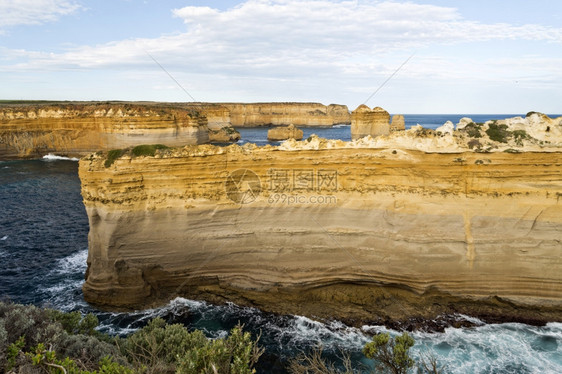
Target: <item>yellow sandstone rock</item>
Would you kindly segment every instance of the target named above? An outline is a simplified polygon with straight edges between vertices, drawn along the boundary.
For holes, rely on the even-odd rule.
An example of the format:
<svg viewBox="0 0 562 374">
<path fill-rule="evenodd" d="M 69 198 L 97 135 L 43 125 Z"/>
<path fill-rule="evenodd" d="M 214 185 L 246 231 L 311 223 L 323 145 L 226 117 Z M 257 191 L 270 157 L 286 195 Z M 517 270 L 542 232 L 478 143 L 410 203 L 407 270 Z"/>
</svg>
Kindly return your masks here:
<svg viewBox="0 0 562 374">
<path fill-rule="evenodd" d="M 303 137 L 303 131 L 297 128 L 292 124 L 288 125 L 290 126 L 284 127 L 280 127 L 269 129 L 267 135 L 267 139 L 271 141 L 278 141 L 290 139 L 301 140 Z"/>
<path fill-rule="evenodd" d="M 431 318 L 441 313 L 460 312 L 475 315 L 500 315 L 507 319 L 533 318 L 537 320 L 562 321 L 562 152 L 561 146 L 532 144 L 534 152 L 522 152 L 532 143 L 520 145 L 520 153 L 503 152 L 501 146 L 485 154 L 470 150 L 464 129 L 443 136 L 419 128 L 374 139 L 367 137 L 351 143 L 315 138 L 302 142 L 288 141 L 279 147 L 247 145 L 223 147 L 203 145 L 161 150 L 152 157 L 134 157 L 128 152 L 106 168 L 106 155 L 93 154 L 79 161 L 82 194 L 90 222 L 88 270 L 83 290 L 86 301 L 111 309 L 149 307 L 178 296 L 255 306 L 274 312 L 299 314 L 319 318 L 339 318 L 356 323 L 417 316 Z M 559 131 L 560 121 L 552 121 L 548 134 Z"/>
<path fill-rule="evenodd" d="M 405 126 L 404 117 L 401 115 L 395 115 L 392 119 L 392 123 L 390 123 L 390 114 L 382 108 L 376 107 L 371 110 L 370 108 L 363 104 L 358 107 L 351 115 L 351 137 L 353 141 L 367 136 L 376 137 L 384 135 L 388 135 L 392 132 L 405 130 Z"/>
<path fill-rule="evenodd" d="M 182 108 L 144 104 L 123 104 L 84 103 L 78 104 L 32 105 L 0 107 L 0 159 L 14 158 L 38 157 L 50 153 L 72 156 L 78 156 L 101 150 L 107 150 L 143 144 L 154 144 L 159 143 L 171 146 L 182 146 L 188 144 L 199 144 L 209 142 L 207 119 L 200 111 Z"/>
<path fill-rule="evenodd" d="M 297 126 L 331 126 L 337 124 L 349 124 L 351 121 L 349 112 L 347 106 L 343 105 L 332 104 L 327 106 L 317 103 L 220 103 L 230 111 L 230 118 L 232 126 L 237 127 L 279 126 L 287 126 L 290 124 Z"/>
</svg>

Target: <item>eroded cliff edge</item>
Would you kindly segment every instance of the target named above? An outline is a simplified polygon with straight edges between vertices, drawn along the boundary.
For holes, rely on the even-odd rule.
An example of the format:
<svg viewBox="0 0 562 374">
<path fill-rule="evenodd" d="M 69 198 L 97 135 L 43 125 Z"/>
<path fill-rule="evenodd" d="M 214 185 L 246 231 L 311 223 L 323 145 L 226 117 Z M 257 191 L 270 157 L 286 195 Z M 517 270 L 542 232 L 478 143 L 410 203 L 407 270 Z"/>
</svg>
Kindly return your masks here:
<svg viewBox="0 0 562 374">
<path fill-rule="evenodd" d="M 285 126 L 292 124 L 296 126 L 308 126 L 312 127 L 316 126 L 327 127 L 339 124 L 351 124 L 351 115 L 346 105 L 335 104 L 325 105 L 318 103 L 293 103 L 222 103 L 220 104 L 228 109 L 230 114 L 230 120 L 233 127 Z"/>
<path fill-rule="evenodd" d="M 111 309 L 148 307 L 179 296 L 256 306 L 268 311 L 359 322 L 416 317 L 432 318 L 441 313 L 458 312 L 517 320 L 562 321 L 562 153 L 559 146 L 525 152 L 472 152 L 468 147 L 469 140 L 460 136 L 452 147 L 451 134 L 428 135 L 424 129 L 411 129 L 404 134 L 352 142 L 330 141 L 314 138 L 301 142 L 289 141 L 278 147 L 235 146 L 219 147 L 204 145 L 162 150 L 153 157 L 136 157 L 126 154 L 105 168 L 105 154 L 94 154 L 79 161 L 82 192 L 90 223 L 88 269 L 84 290 L 86 301 Z"/>
<path fill-rule="evenodd" d="M 127 147 L 141 144 L 160 143 L 170 146 L 182 146 L 188 144 L 209 143 L 209 131 L 207 125 L 207 118 L 200 108 L 186 108 L 162 105 L 134 103 L 48 103 L 50 104 L 0 105 L 0 159 L 21 158 L 36 158 L 51 153 L 69 156 L 82 156 L 95 151 Z"/>
<path fill-rule="evenodd" d="M 297 125 L 310 126 L 331 126 L 335 124 L 350 123 L 350 115 L 346 106 L 333 104 L 327 106 L 317 103 L 224 103 L 168 103 L 146 102 L 0 102 L 0 159 L 37 158 L 50 153 L 68 156 L 82 156 L 95 151 L 122 148 L 143 144 L 161 143 L 167 146 L 181 146 L 189 144 L 202 144 L 210 142 L 225 143 L 239 141 L 240 135 L 233 127 Z"/>
</svg>

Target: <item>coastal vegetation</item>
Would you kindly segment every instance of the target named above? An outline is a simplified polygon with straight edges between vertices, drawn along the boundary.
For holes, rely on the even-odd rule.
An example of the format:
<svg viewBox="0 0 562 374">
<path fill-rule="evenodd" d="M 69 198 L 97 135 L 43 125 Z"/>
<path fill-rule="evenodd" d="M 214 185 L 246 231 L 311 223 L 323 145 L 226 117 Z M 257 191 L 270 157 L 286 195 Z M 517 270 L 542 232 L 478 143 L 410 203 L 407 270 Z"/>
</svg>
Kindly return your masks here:
<svg viewBox="0 0 562 374">
<path fill-rule="evenodd" d="M 140 145 L 136 146 L 131 149 L 114 149 L 108 151 L 106 160 L 104 164 L 106 168 L 110 167 L 116 160 L 125 154 L 130 151 L 133 157 L 139 157 L 146 156 L 153 157 L 156 153 L 156 151 L 161 150 L 168 149 L 169 147 L 165 145 L 159 144 L 152 144 L 148 145 Z"/>
<path fill-rule="evenodd" d="M 488 125 L 486 132 L 490 139 L 494 141 L 503 143 L 507 143 L 508 139 L 511 135 L 511 132 L 507 130 L 508 126 L 504 124 L 499 125 L 494 121 Z"/>
<path fill-rule="evenodd" d="M 255 372 L 253 367 L 264 350 L 258 346 L 259 338 L 253 339 L 249 332 L 244 332 L 242 326 L 235 326 L 227 338 L 207 339 L 201 331 L 190 332 L 185 326 L 178 324 L 168 324 L 160 318 L 153 319 L 148 325 L 127 337 L 113 337 L 103 334 L 96 330 L 99 320 L 92 314 L 82 315 L 78 312 L 67 313 L 30 306 L 0 302 L 0 372 L 13 373 L 94 374 L 173 373 L 185 374 L 208 373 L 250 374 Z"/>
<path fill-rule="evenodd" d="M 77 311 L 68 313 L 34 306 L 0 302 L 0 371 L 8 373 L 97 374 L 158 374 L 174 373 L 183 374 L 255 374 L 255 366 L 264 350 L 259 345 L 259 337 L 253 337 L 239 325 L 233 328 L 227 338 L 209 339 L 200 330 L 190 331 L 182 324 L 167 324 L 162 318 L 155 318 L 144 327 L 126 337 L 110 336 L 97 331 L 99 321 L 94 314 L 83 315 Z M 364 346 L 363 353 L 372 363 L 363 372 L 404 374 L 415 368 L 422 373 L 439 373 L 435 359 L 423 359 L 418 363 L 409 355 L 409 350 L 414 344 L 414 339 L 405 331 L 401 336 L 392 337 L 387 333 L 375 335 L 372 340 Z M 318 348 L 307 354 L 301 354 L 290 361 L 287 369 L 291 374 L 319 373 L 346 374 L 355 372 L 348 354 L 343 352 L 342 369 L 323 358 L 322 349 Z"/>
</svg>

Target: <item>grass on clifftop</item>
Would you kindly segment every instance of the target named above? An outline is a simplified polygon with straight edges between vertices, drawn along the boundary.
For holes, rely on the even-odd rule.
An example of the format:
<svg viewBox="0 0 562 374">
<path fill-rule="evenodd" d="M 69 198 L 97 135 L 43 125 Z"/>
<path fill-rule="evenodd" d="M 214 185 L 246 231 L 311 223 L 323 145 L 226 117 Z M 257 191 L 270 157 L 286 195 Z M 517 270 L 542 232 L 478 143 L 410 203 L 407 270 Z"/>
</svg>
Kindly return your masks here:
<svg viewBox="0 0 562 374">
<path fill-rule="evenodd" d="M 132 150 L 132 154 L 137 157 L 140 156 L 154 156 L 156 152 L 156 150 L 166 149 L 170 148 L 169 147 L 162 144 L 155 144 L 151 145 L 141 145 L 135 146 Z"/>
<path fill-rule="evenodd" d="M 110 167 L 115 161 L 117 159 L 123 155 L 126 151 L 125 149 L 116 149 L 108 151 L 107 158 L 104 164 L 106 168 Z"/>
<path fill-rule="evenodd" d="M 153 144 L 151 145 L 138 145 L 131 149 L 130 148 L 124 149 L 115 149 L 108 151 L 106 159 L 104 165 L 106 168 L 110 167 L 116 160 L 125 154 L 130 150 L 133 157 L 150 156 L 154 156 L 157 150 L 169 149 L 171 147 L 161 144 Z"/>
</svg>

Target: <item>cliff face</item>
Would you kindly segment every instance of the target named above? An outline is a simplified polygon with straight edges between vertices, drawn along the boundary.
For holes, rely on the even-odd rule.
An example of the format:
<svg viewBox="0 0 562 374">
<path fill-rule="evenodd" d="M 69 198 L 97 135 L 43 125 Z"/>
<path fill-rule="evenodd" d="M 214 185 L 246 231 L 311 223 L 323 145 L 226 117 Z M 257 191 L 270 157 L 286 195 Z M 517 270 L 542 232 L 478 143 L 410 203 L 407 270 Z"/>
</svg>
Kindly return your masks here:
<svg viewBox="0 0 562 374">
<path fill-rule="evenodd" d="M 92 155 L 81 160 L 79 167 L 83 196 L 90 223 L 88 269 L 84 290 L 86 301 L 111 309 L 148 307 L 176 296 L 207 299 L 216 302 L 231 301 L 276 312 L 358 321 L 376 321 L 417 316 L 431 318 L 442 312 L 454 312 L 562 321 L 562 152 L 556 148 L 543 152 L 505 153 L 479 153 L 463 150 L 452 153 L 425 153 L 412 146 L 374 148 L 372 143 L 313 140 L 302 142 L 285 142 L 283 147 L 232 146 L 223 148 L 205 145 L 158 151 L 154 157 L 123 156 L 106 169 L 104 155 Z"/>
<path fill-rule="evenodd" d="M 331 126 L 337 124 L 347 124 L 351 123 L 351 119 L 347 106 L 332 104 L 327 106 L 317 103 L 254 103 L 250 104 L 236 103 L 221 103 L 230 111 L 230 119 L 232 126 L 237 127 L 280 126 L 287 126 L 290 124 L 297 126 Z"/>
<path fill-rule="evenodd" d="M 14 158 L 38 157 L 50 153 L 54 153 L 72 156 L 84 155 L 95 151 L 129 147 L 135 145 L 160 143 L 170 146 L 205 143 L 209 141 L 206 116 L 197 111 L 161 106 L 134 104 L 59 104 L 55 105 L 35 105 L 7 107 L 0 107 L 0 159 Z"/>
<path fill-rule="evenodd" d="M 394 115 L 390 123 L 390 116 L 388 112 L 382 108 L 378 107 L 371 109 L 365 105 L 360 105 L 351 115 L 351 138 L 354 140 L 367 136 L 378 137 L 376 136 L 387 135 L 392 132 L 405 130 L 405 124 L 403 115 Z"/>
<path fill-rule="evenodd" d="M 271 141 L 278 141 L 290 139 L 301 140 L 303 137 L 303 131 L 297 128 L 292 124 L 286 127 L 278 127 L 269 129 L 267 135 L 267 139 Z"/>
</svg>

